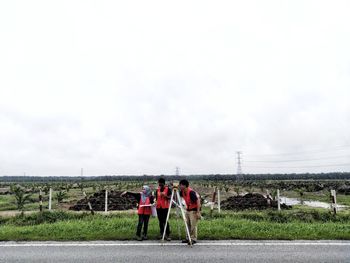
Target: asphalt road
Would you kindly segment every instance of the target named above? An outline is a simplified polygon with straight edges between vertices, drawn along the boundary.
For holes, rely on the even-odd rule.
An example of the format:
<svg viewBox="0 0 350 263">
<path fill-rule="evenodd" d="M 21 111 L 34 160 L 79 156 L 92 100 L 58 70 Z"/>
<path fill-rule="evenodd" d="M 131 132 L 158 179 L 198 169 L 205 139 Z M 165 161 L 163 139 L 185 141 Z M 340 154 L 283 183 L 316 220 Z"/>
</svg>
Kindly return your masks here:
<svg viewBox="0 0 350 263">
<path fill-rule="evenodd" d="M 136 242 L 124 242 L 120 241 L 114 242 L 97 241 L 95 242 L 0 242 L 0 262 L 62 262 L 66 263 L 71 262 L 141 262 L 145 263 L 158 262 L 166 263 L 179 262 L 265 262 L 271 263 L 276 262 L 350 262 L 350 241 L 216 241 L 203 241 L 191 247 L 181 244 L 177 241 L 173 241 L 160 246 L 159 242 L 150 241 Z"/>
</svg>

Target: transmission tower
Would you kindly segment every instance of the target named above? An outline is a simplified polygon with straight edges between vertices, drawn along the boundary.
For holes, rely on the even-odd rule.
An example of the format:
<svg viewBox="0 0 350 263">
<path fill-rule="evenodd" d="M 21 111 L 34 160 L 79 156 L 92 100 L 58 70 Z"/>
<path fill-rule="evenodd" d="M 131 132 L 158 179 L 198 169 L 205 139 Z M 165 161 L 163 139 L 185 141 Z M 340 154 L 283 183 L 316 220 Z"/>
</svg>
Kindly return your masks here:
<svg viewBox="0 0 350 263">
<path fill-rule="evenodd" d="M 178 176 L 180 175 L 180 168 L 178 167 L 176 167 L 176 174 L 175 172 L 176 176 Z"/>
<path fill-rule="evenodd" d="M 238 151 L 236 152 L 237 156 L 237 180 L 243 180 L 242 165 L 242 152 L 240 151 Z"/>
</svg>

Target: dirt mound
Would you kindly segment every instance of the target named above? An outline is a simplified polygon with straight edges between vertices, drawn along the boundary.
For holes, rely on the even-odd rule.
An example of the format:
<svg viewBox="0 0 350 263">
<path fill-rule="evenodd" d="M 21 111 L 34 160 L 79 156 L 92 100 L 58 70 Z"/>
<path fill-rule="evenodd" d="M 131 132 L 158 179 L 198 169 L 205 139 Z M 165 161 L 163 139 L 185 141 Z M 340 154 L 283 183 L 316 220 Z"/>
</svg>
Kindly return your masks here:
<svg viewBox="0 0 350 263">
<path fill-rule="evenodd" d="M 254 209 L 258 209 L 277 208 L 277 201 L 275 201 L 270 198 L 257 193 L 248 193 L 248 194 L 241 196 L 241 195 L 229 197 L 227 200 L 222 201 L 221 206 L 222 209 L 227 210 L 233 210 Z M 284 204 L 280 204 L 282 209 L 287 209 L 292 207 Z"/>
<path fill-rule="evenodd" d="M 120 196 L 122 192 L 120 191 L 111 191 L 109 192 L 108 193 L 108 210 L 128 210 L 136 207 L 137 202 L 135 198 L 131 196 L 127 195 L 122 197 Z M 94 211 L 105 211 L 105 191 L 102 191 L 95 193 L 91 196 L 88 199 L 89 200 Z M 81 199 L 74 205 L 69 208 L 69 210 L 79 211 L 82 210 L 89 210 L 88 204 L 86 200 L 86 199 Z"/>
<path fill-rule="evenodd" d="M 338 189 L 338 193 L 348 195 L 350 195 L 350 186 L 345 186 L 345 185 L 343 186 Z"/>
</svg>

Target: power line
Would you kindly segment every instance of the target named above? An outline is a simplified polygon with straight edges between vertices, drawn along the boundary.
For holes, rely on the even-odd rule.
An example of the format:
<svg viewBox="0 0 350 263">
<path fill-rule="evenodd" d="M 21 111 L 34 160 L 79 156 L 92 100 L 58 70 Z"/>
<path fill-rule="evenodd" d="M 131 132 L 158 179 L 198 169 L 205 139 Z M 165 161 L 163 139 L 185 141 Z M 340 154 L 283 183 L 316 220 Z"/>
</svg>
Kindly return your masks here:
<svg viewBox="0 0 350 263">
<path fill-rule="evenodd" d="M 322 165 L 318 165 L 300 166 L 244 166 L 247 168 L 259 168 L 276 169 L 293 168 L 310 168 L 327 167 L 334 167 L 339 166 L 341 167 L 346 166 L 350 166 L 350 163 L 345 163 L 341 164 L 336 164 Z"/>
<path fill-rule="evenodd" d="M 333 159 L 346 158 L 350 158 L 350 156 L 348 155 L 343 155 L 341 156 L 329 157 L 321 158 L 303 159 L 298 159 L 280 160 L 255 160 L 257 161 L 251 160 L 245 160 L 245 163 L 276 163 L 293 162 L 302 162 L 309 161 L 326 160 Z"/>
<path fill-rule="evenodd" d="M 272 154 L 267 154 L 249 155 L 249 154 L 245 156 L 251 157 L 255 157 L 274 156 L 295 155 L 305 153 L 318 153 L 329 152 L 346 150 L 350 149 L 350 145 L 342 145 L 344 146 L 339 146 L 331 147 L 327 149 L 324 148 L 316 150 L 301 151 L 293 152 L 282 153 Z"/>
</svg>

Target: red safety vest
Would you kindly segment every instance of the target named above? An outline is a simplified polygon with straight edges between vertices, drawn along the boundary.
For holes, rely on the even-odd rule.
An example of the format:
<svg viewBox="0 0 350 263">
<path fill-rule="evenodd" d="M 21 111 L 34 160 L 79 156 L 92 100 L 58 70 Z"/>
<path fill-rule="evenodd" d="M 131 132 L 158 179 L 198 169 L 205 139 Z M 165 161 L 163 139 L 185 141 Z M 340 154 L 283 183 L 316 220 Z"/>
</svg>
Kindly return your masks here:
<svg viewBox="0 0 350 263">
<path fill-rule="evenodd" d="M 160 187 L 158 187 L 157 192 L 157 204 L 156 208 L 162 208 L 164 209 L 169 208 L 169 201 L 167 197 L 168 196 L 168 192 L 169 190 L 167 186 L 165 186 L 164 189 L 163 193 L 167 196 L 166 197 L 162 197 L 161 194 Z"/>
<path fill-rule="evenodd" d="M 192 189 L 188 187 L 187 190 L 187 194 L 184 193 L 184 191 L 182 191 L 182 197 L 184 198 L 187 208 L 187 210 L 197 209 L 198 207 L 197 202 L 192 202 L 192 200 L 190 198 L 190 192 L 193 191 Z M 198 198 L 198 195 L 197 196 Z"/>
<path fill-rule="evenodd" d="M 140 215 L 142 214 L 147 215 L 151 215 L 152 213 L 151 206 L 146 206 L 142 207 L 141 205 L 149 205 L 151 204 L 150 199 L 150 197 L 147 197 L 145 201 L 146 202 L 142 202 L 142 198 L 140 198 L 140 200 L 138 210 L 138 214 Z"/>
</svg>

